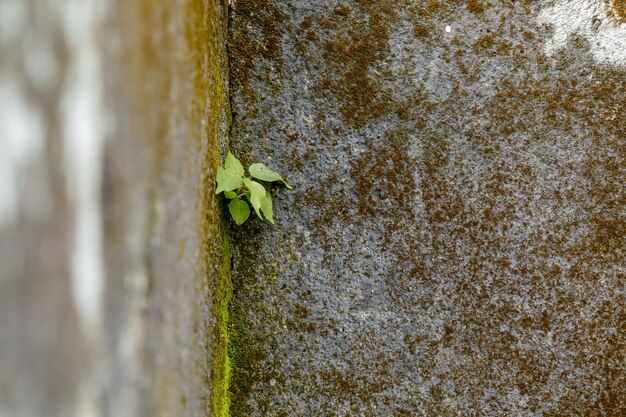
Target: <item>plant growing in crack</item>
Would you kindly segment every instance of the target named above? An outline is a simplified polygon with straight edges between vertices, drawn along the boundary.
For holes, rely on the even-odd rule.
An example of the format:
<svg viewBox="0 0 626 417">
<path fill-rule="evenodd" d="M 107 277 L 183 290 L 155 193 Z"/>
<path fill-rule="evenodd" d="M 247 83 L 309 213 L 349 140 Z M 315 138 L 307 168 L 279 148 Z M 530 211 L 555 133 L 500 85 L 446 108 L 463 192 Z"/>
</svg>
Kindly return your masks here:
<svg viewBox="0 0 626 417">
<path fill-rule="evenodd" d="M 281 182 L 289 189 L 293 189 L 279 174 L 261 163 L 252 164 L 248 169 L 250 177 L 246 177 L 244 168 L 240 161 L 229 151 L 225 159 L 224 168 L 218 166 L 217 175 L 217 186 L 215 194 L 223 192 L 225 197 L 230 200 L 228 206 L 230 214 L 237 225 L 243 224 L 249 217 L 251 212 L 249 203 L 260 219 L 266 218 L 270 223 L 274 224 L 273 215 L 272 199 L 271 194 L 262 183 L 253 180 L 253 178 L 266 182 Z"/>
</svg>

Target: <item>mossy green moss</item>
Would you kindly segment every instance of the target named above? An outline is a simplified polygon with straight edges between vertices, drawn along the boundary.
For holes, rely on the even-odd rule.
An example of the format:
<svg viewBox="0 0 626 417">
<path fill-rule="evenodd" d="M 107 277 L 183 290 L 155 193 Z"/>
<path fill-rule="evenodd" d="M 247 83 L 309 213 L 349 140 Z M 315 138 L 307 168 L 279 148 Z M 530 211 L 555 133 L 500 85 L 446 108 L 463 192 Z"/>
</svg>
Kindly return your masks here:
<svg viewBox="0 0 626 417">
<path fill-rule="evenodd" d="M 231 264 L 232 252 L 232 244 L 227 217 L 220 214 L 219 204 L 212 192 L 215 181 L 214 177 L 219 161 L 219 152 L 215 149 L 208 149 L 212 156 L 206 158 L 205 195 L 205 218 L 203 234 L 204 238 L 205 260 L 208 282 L 206 295 L 211 301 L 212 308 L 210 313 L 214 318 L 212 327 L 210 331 L 210 338 L 207 342 L 207 352 L 210 358 L 207 373 L 211 377 L 207 382 L 207 388 L 211 390 L 210 403 L 206 405 L 210 410 L 209 415 L 216 417 L 229 417 L 231 403 L 229 389 L 232 373 L 232 366 L 229 352 L 230 348 L 229 325 L 229 307 L 233 293 Z"/>
<path fill-rule="evenodd" d="M 260 380 L 259 375 L 261 363 L 266 358 L 265 339 L 250 332 L 246 323 L 246 312 L 242 305 L 236 300 L 231 300 L 230 306 L 231 316 L 228 329 L 229 338 L 228 353 L 229 359 L 232 369 L 229 391 L 230 403 L 230 416 L 237 417 L 247 416 L 247 399 L 254 383 Z"/>
<path fill-rule="evenodd" d="M 259 244 L 258 240 L 263 234 L 261 221 L 250 221 L 245 228 L 237 228 L 234 232 L 234 239 L 237 243 L 238 255 L 236 265 L 236 279 L 234 283 L 234 295 L 230 302 L 230 312 L 228 329 L 229 339 L 228 352 L 232 367 L 232 373 L 229 390 L 230 398 L 230 416 L 235 417 L 242 417 L 250 415 L 248 400 L 256 384 L 268 384 L 270 379 L 279 377 L 274 373 L 267 370 L 267 348 L 272 344 L 271 335 L 259 331 L 254 323 L 255 318 L 266 316 L 273 316 L 272 306 L 267 304 L 266 294 L 277 294 L 280 290 L 275 286 L 279 276 L 280 265 L 261 258 L 257 248 Z M 263 409 L 270 406 L 261 402 L 257 405 Z"/>
<path fill-rule="evenodd" d="M 228 331 L 229 315 L 229 303 L 232 298 L 232 286 L 230 265 L 230 261 L 232 254 L 230 241 L 227 234 L 225 233 L 226 238 L 222 245 L 222 261 L 218 271 L 216 286 L 214 289 L 214 297 L 216 305 L 214 309 L 217 320 L 214 336 L 215 345 L 213 350 L 212 363 L 212 376 L 213 402 L 212 406 L 213 416 L 218 417 L 230 417 L 230 404 L 229 385 L 232 373 L 232 368 L 229 353 L 229 335 Z"/>
<path fill-rule="evenodd" d="M 238 246 L 237 277 L 229 304 L 229 310 L 227 335 L 228 341 L 228 362 L 230 377 L 228 390 L 229 406 L 229 415 L 234 417 L 249 416 L 247 401 L 253 385 L 267 379 L 263 372 L 262 365 L 266 358 L 267 336 L 257 334 L 250 330 L 248 311 L 252 308 L 248 303 L 255 303 L 249 299 L 257 297 L 259 292 L 272 291 L 271 287 L 276 280 L 276 265 L 266 265 L 260 271 L 252 270 L 262 264 L 257 255 L 253 242 L 260 233 L 259 226 L 256 222 L 252 221 L 233 232 L 233 238 Z M 265 86 L 268 92 L 277 97 L 282 91 L 281 77 L 282 59 L 282 39 L 286 24 L 287 15 L 272 0 L 238 0 L 232 11 L 229 38 L 229 49 L 231 94 L 241 93 L 251 107 L 258 99 L 257 89 L 261 86 Z M 254 280 L 260 274 L 264 276 L 266 283 L 263 287 L 256 287 Z M 250 162 L 246 150 L 237 154 L 246 165 Z M 262 313 L 262 307 L 257 307 L 257 314 Z M 255 288 L 255 293 L 249 294 L 250 288 Z M 258 136 L 263 136 L 263 132 L 255 132 Z M 250 113 L 255 114 L 254 108 Z"/>
<path fill-rule="evenodd" d="M 194 63 L 193 74 L 194 100 L 190 117 L 193 124 L 202 127 L 197 138 L 202 141 L 207 141 L 203 161 L 203 184 L 200 190 L 202 206 L 201 232 L 202 244 L 203 268 L 206 275 L 205 289 L 212 320 L 201 320 L 207 323 L 205 340 L 206 346 L 206 363 L 201 364 L 207 390 L 205 402 L 206 415 L 216 417 L 229 417 L 230 399 L 228 389 L 232 371 L 228 352 L 229 340 L 228 336 L 229 304 L 232 297 L 231 265 L 232 247 L 227 220 L 221 214 L 219 201 L 214 194 L 215 173 L 220 162 L 220 151 L 227 139 L 225 135 L 230 118 L 227 91 L 227 58 L 225 49 L 227 14 L 227 3 L 220 0 L 188 0 L 186 11 L 190 23 L 187 27 L 186 37 L 191 53 L 189 59 Z"/>
</svg>

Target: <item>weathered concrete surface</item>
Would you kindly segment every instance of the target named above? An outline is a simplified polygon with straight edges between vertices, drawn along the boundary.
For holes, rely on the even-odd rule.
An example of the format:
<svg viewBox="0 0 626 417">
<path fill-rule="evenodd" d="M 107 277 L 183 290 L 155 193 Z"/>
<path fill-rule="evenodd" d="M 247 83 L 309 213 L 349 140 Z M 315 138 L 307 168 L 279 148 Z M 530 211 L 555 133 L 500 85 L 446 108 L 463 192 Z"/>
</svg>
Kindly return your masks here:
<svg viewBox="0 0 626 417">
<path fill-rule="evenodd" d="M 236 231 L 235 294 L 231 309 L 234 369 L 232 416 L 622 416 L 626 414 L 625 193 L 626 88 L 624 7 L 623 1 L 507 1 L 237 0 L 231 12 L 230 51 L 233 116 L 232 149 L 248 163 L 262 161 L 282 172 L 297 188 L 291 192 L 280 190 L 274 199 L 277 227 L 255 220 Z"/>
<path fill-rule="evenodd" d="M 226 7 L 218 0 L 177 0 L 172 2 L 75 0 L 69 1 L 3 0 L 0 9 L 0 416 L 210 416 L 223 414 L 225 358 L 224 316 L 229 265 L 218 206 L 210 189 L 227 128 L 226 61 L 225 39 Z"/>
</svg>

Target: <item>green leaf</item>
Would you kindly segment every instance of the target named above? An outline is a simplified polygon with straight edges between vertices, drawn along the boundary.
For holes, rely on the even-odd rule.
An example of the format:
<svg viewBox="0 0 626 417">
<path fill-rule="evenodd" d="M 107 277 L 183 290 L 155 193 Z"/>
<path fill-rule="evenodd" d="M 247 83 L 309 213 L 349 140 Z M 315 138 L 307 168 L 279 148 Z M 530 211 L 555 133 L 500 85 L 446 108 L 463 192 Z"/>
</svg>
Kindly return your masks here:
<svg viewBox="0 0 626 417">
<path fill-rule="evenodd" d="M 232 191 L 225 191 L 224 194 L 226 198 L 231 199 L 237 198 L 237 196 L 236 192 Z"/>
<path fill-rule="evenodd" d="M 231 200 L 228 206 L 230 214 L 237 225 L 243 224 L 249 217 L 250 213 L 250 209 L 248 203 L 242 200 L 236 198 Z"/>
<path fill-rule="evenodd" d="M 217 177 L 217 181 L 218 185 L 215 194 L 218 194 L 223 191 L 231 191 L 237 189 L 243 185 L 243 178 L 235 175 L 228 171 L 218 166 Z"/>
<path fill-rule="evenodd" d="M 239 161 L 229 150 L 225 160 L 225 169 L 231 173 L 238 176 L 243 177 L 244 175 L 244 168 L 240 161 Z"/>
<path fill-rule="evenodd" d="M 260 208 L 261 211 L 265 217 L 270 223 L 275 224 L 273 219 L 273 215 L 272 198 L 270 193 L 266 191 L 266 196 Z"/>
<path fill-rule="evenodd" d="M 246 187 L 250 190 L 250 194 L 248 197 L 252 206 L 257 214 L 261 219 L 263 218 L 260 213 L 259 210 L 264 200 L 266 195 L 266 191 L 264 187 L 260 184 L 247 178 L 244 178 L 244 183 Z"/>
<path fill-rule="evenodd" d="M 288 189 L 292 189 L 292 187 L 282 178 L 280 174 L 270 169 L 262 163 L 254 163 L 249 168 L 250 175 L 253 177 L 261 180 L 270 182 L 279 181 L 283 182 Z"/>
</svg>

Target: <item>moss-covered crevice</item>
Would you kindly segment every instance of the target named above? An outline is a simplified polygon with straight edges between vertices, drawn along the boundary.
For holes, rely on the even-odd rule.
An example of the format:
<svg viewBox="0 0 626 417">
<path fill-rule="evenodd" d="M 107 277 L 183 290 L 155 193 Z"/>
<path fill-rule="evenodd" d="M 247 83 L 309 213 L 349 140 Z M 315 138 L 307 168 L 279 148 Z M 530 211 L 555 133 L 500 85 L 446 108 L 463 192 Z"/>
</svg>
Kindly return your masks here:
<svg viewBox="0 0 626 417">
<path fill-rule="evenodd" d="M 228 93 L 228 58 L 226 48 L 228 13 L 228 0 L 189 0 L 186 4 L 187 25 L 185 33 L 190 52 L 189 60 L 193 64 L 192 73 L 194 100 L 190 116 L 192 123 L 200 128 L 198 139 L 206 143 L 203 154 L 197 157 L 202 158 L 203 173 L 202 186 L 200 190 L 201 214 L 202 266 L 205 281 L 202 286 L 208 311 L 198 311 L 198 322 L 204 324 L 205 357 L 199 367 L 205 381 L 204 415 L 215 417 L 229 417 L 230 399 L 228 389 L 231 376 L 231 367 L 228 353 L 229 339 L 228 331 L 229 315 L 229 304 L 232 297 L 231 263 L 232 243 L 228 222 L 222 214 L 221 201 L 214 193 L 215 175 L 221 159 L 221 152 L 227 145 L 230 120 L 230 105 Z"/>
<path fill-rule="evenodd" d="M 230 341 L 228 328 L 229 320 L 229 304 L 232 297 L 232 287 L 230 261 L 232 254 L 230 240 L 225 230 L 221 253 L 221 263 L 218 269 L 213 296 L 216 304 L 214 309 L 217 322 L 214 328 L 214 333 L 213 337 L 216 343 L 213 349 L 211 361 L 212 371 L 212 381 L 211 385 L 213 390 L 212 415 L 216 417 L 230 417 L 230 400 L 229 387 L 232 371 L 231 360 L 229 354 Z"/>
<path fill-rule="evenodd" d="M 233 261 L 234 280 L 233 285 L 233 296 L 230 302 L 228 331 L 229 343 L 228 351 L 232 369 L 229 391 L 230 399 L 230 417 L 250 416 L 251 412 L 249 401 L 251 392 L 259 391 L 259 386 L 269 387 L 272 379 L 280 381 L 281 376 L 274 371 L 268 358 L 274 344 L 274 335 L 269 331 L 258 332 L 259 318 L 271 316 L 276 313 L 268 299 L 272 299 L 268 294 L 276 295 L 281 290 L 276 286 L 282 265 L 275 264 L 260 254 L 257 248 L 262 244 L 267 225 L 263 224 L 259 219 L 253 218 L 244 225 L 233 230 L 233 238 L 236 249 L 236 257 Z M 271 411 L 271 405 L 261 398 L 255 406 L 261 410 Z"/>
<path fill-rule="evenodd" d="M 230 342 L 228 348 L 229 359 L 232 367 L 232 371 L 229 389 L 230 407 L 230 416 L 234 417 L 247 416 L 247 401 L 249 393 L 254 385 L 259 379 L 260 365 L 266 356 L 265 351 L 265 344 L 263 338 L 256 336 L 247 330 L 246 316 L 246 312 L 242 304 L 237 300 L 232 300 L 230 305 L 231 317 L 228 330 L 229 338 Z"/>
<path fill-rule="evenodd" d="M 232 246 L 236 257 L 231 261 L 233 279 L 232 291 L 228 309 L 227 347 L 229 372 L 228 397 L 229 417 L 250 416 L 249 393 L 257 389 L 258 384 L 267 384 L 273 378 L 281 379 L 277 374 L 267 371 L 268 346 L 272 344 L 270 334 L 258 334 L 252 315 L 271 307 L 262 305 L 263 292 L 268 291 L 274 293 L 278 291 L 273 284 L 276 280 L 278 266 L 265 264 L 259 257 L 257 248 L 263 238 L 265 226 L 255 218 L 249 220 L 244 226 L 231 228 Z M 281 71 L 283 63 L 283 37 L 287 24 L 287 13 L 272 0 L 239 0 L 230 8 L 228 49 L 231 99 L 239 96 L 244 98 L 249 112 L 256 113 L 256 103 L 265 93 L 277 97 L 282 90 Z M 247 167 L 251 162 L 251 146 L 241 150 L 235 146 L 234 151 Z M 269 406 L 261 400 L 257 407 L 269 410 Z M 258 280 L 262 280 L 266 283 L 259 287 Z M 262 136 L 262 132 L 255 132 L 255 135 Z"/>
</svg>

